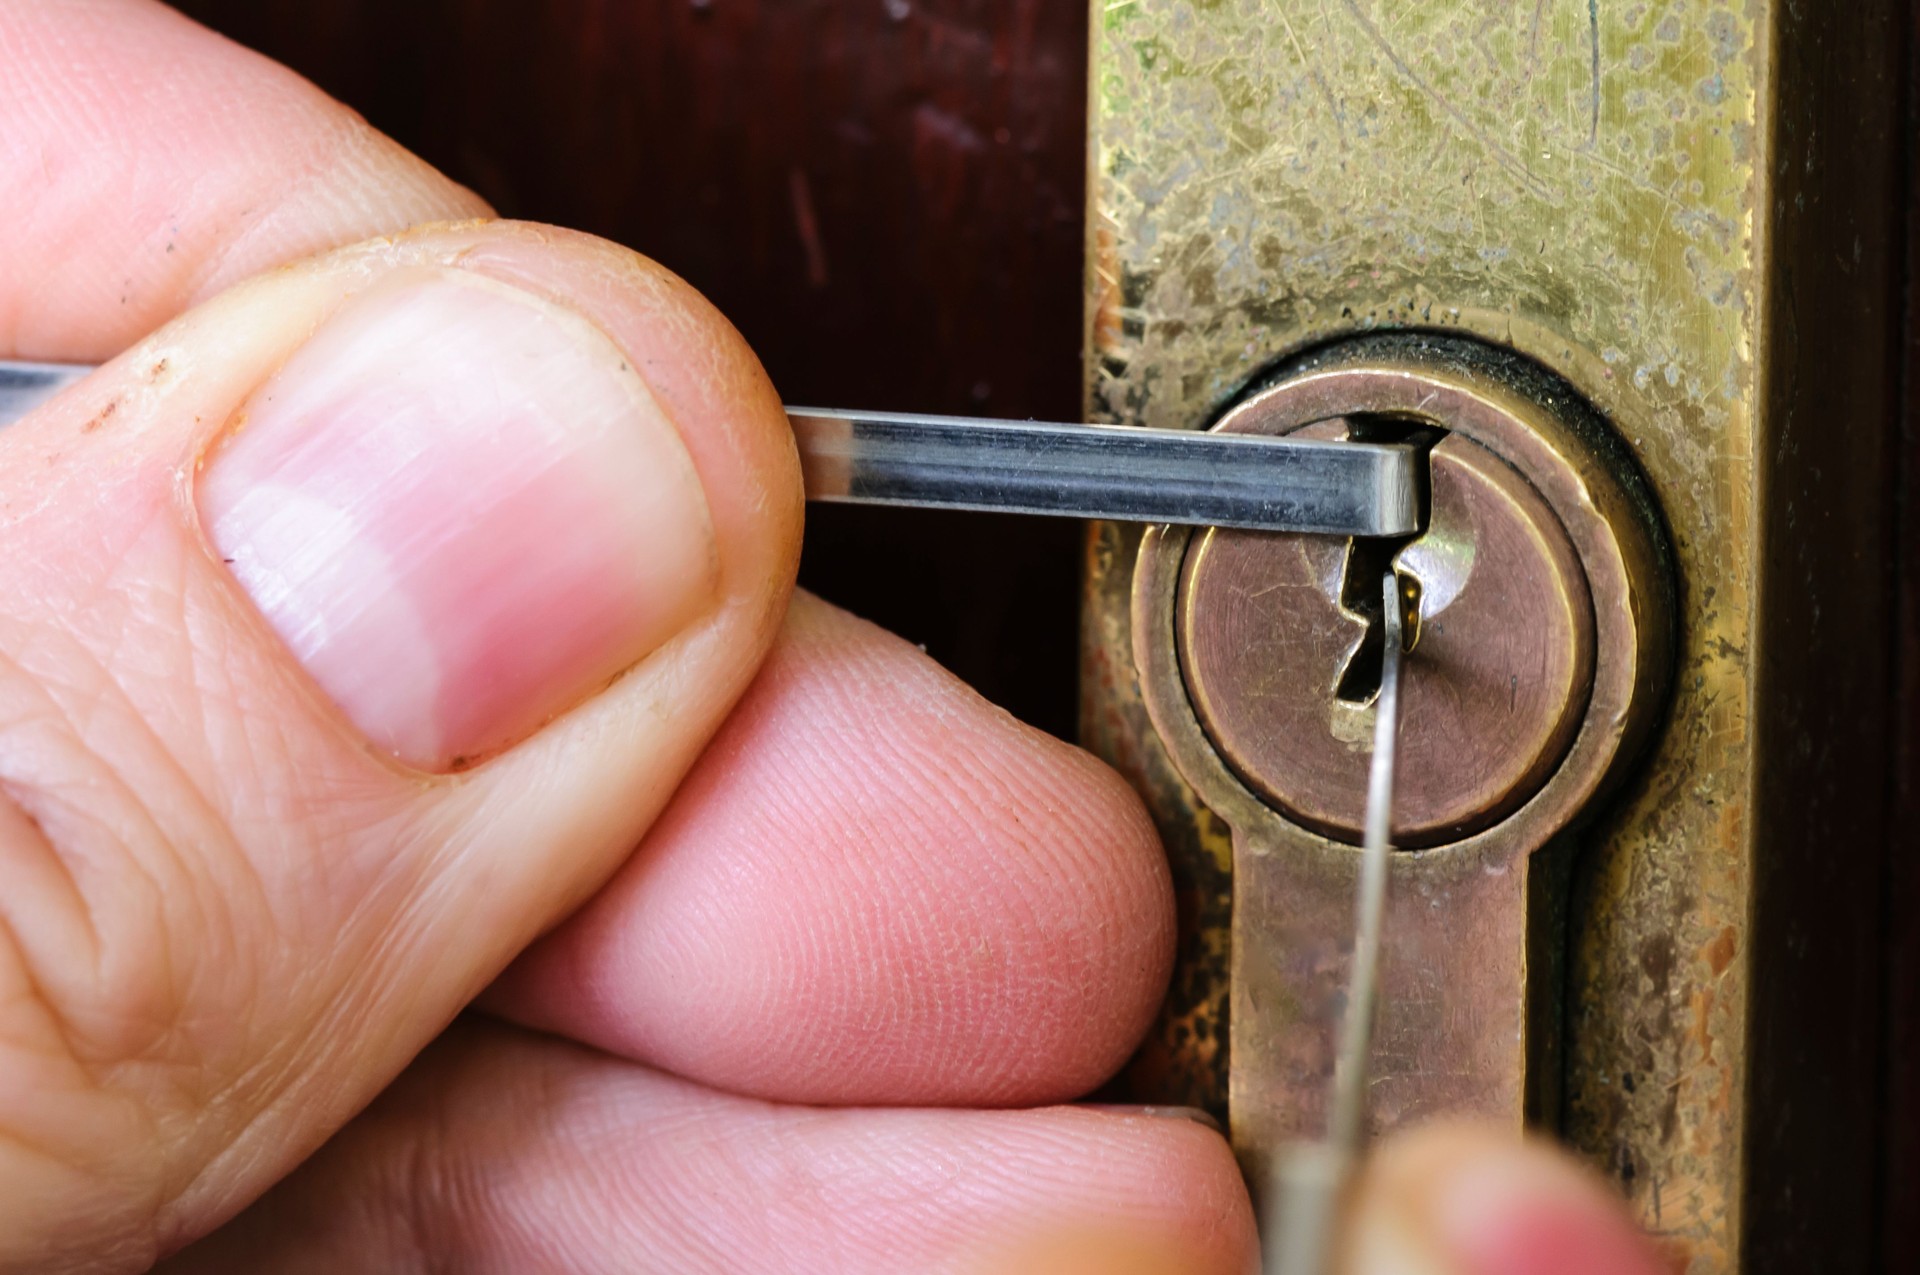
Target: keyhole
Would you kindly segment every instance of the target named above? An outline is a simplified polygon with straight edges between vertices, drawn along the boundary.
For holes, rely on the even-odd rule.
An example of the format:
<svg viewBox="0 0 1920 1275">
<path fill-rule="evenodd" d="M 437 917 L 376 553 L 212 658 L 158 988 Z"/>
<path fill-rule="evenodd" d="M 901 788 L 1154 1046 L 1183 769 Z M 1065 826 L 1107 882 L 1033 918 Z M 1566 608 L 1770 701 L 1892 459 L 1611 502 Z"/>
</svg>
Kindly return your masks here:
<svg viewBox="0 0 1920 1275">
<path fill-rule="evenodd" d="M 1347 601 L 1356 581 L 1371 579 L 1378 593 L 1378 581 L 1388 568 L 1393 549 L 1378 557 L 1368 553 L 1349 553 L 1343 587 L 1342 607 L 1367 622 L 1362 639 L 1348 660 L 1335 689 L 1339 700 L 1356 705 L 1367 705 L 1378 695 L 1384 666 L 1386 628 L 1380 598 L 1375 597 L 1370 608 L 1362 612 L 1363 596 Z M 1402 618 L 1404 649 L 1410 649 L 1417 636 L 1421 586 L 1417 578 L 1396 570 Z M 1367 575 L 1367 562 L 1378 562 L 1378 569 Z M 1390 541 L 1395 549 L 1406 541 Z"/>
<path fill-rule="evenodd" d="M 1362 637 L 1341 672 L 1334 691 L 1341 701 L 1357 705 L 1370 704 L 1379 693 L 1385 653 L 1385 628 L 1380 581 L 1383 574 L 1393 570 L 1400 584 L 1399 594 L 1407 649 L 1417 640 L 1420 596 L 1420 581 L 1392 566 L 1401 550 L 1425 533 L 1427 522 L 1426 465 L 1419 466 L 1421 516 L 1418 529 L 1410 535 L 1395 537 L 1358 537 L 1349 542 L 1342 578 L 1340 608 L 1366 625 Z M 1349 436 L 1353 441 L 1410 443 L 1420 449 L 1422 459 L 1446 432 L 1423 422 L 1389 418 L 1350 416 Z"/>
</svg>

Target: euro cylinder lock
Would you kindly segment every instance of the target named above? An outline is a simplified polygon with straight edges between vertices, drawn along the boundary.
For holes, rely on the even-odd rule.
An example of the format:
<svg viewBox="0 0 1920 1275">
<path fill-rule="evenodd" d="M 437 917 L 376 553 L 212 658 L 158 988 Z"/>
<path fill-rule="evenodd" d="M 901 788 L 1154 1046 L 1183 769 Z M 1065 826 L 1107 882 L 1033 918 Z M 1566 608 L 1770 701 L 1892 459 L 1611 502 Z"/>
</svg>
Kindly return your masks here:
<svg viewBox="0 0 1920 1275">
<path fill-rule="evenodd" d="M 1406 634 L 1392 869 L 1369 1107 L 1377 1127 L 1445 1110 L 1519 1116 L 1550 1084 L 1551 937 L 1560 865 L 1539 852 L 1586 813 L 1647 739 L 1670 672 L 1672 585 L 1661 525 L 1643 480 L 1603 419 L 1565 382 L 1511 352 L 1467 338 L 1404 333 L 1347 339 L 1289 362 L 1230 407 L 1213 427 L 1223 432 L 1415 443 L 1425 454 L 1424 518 L 1412 536 L 1362 538 L 1160 527 L 1144 535 L 1131 586 L 1133 645 L 1147 710 L 1177 769 L 1233 833 L 1230 1115 L 1237 1145 L 1255 1155 L 1320 1126 L 1346 976 L 1373 707 L 1385 627 L 1379 581 L 1396 575 Z"/>
</svg>

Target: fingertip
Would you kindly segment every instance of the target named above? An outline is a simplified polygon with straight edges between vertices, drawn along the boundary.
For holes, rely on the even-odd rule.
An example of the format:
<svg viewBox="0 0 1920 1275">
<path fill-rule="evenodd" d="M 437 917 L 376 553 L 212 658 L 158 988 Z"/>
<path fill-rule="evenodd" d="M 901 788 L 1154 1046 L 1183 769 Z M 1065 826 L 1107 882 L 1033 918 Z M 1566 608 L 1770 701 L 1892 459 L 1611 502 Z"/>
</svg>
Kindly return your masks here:
<svg viewBox="0 0 1920 1275">
<path fill-rule="evenodd" d="M 189 1254 L 181 1269 L 268 1270 L 296 1255 L 308 1269 L 387 1269 L 402 1259 L 475 1269 L 548 1269 L 561 1254 L 577 1269 L 769 1270 L 980 1275 L 1252 1275 L 1253 1213 L 1230 1152 L 1217 1133 L 1188 1120 L 1064 1107 L 1030 1111 L 831 1110 L 777 1105 L 718 1093 L 591 1051 L 469 1020 L 441 1039 L 375 1105 L 257 1208 Z M 1162 1264 L 1112 1267 L 1129 1256 Z"/>
<path fill-rule="evenodd" d="M 1094 1122 L 1079 1133 L 1090 1149 L 1085 1156 L 1110 1166 L 1108 1212 L 1076 1218 L 1064 1210 L 1046 1226 L 992 1245 L 978 1266 L 979 1275 L 1252 1275 L 1257 1269 L 1258 1245 L 1251 1202 L 1232 1150 L 1210 1122 L 1143 1110 L 1136 1113 L 1072 1108 L 1038 1116 Z"/>
<path fill-rule="evenodd" d="M 1633 1220 L 1623 1200 L 1599 1176 L 1556 1147 L 1484 1124 L 1442 1121 L 1387 1140 L 1369 1165 L 1355 1210 L 1356 1275 L 1409 1271 L 1449 1272 L 1458 1275 L 1662 1275 L 1667 1269 L 1654 1245 Z"/>
<path fill-rule="evenodd" d="M 1164 995 L 1175 928 L 1168 871 L 1153 827 L 1132 790 L 1091 756 L 1012 720 L 900 639 L 801 593 L 768 663 L 658 825 L 608 889 L 529 954 L 489 996 L 506 1016 L 726 1088 L 787 1101 L 1021 1105 L 1070 1099 L 1096 1086 L 1124 1062 Z"/>
</svg>

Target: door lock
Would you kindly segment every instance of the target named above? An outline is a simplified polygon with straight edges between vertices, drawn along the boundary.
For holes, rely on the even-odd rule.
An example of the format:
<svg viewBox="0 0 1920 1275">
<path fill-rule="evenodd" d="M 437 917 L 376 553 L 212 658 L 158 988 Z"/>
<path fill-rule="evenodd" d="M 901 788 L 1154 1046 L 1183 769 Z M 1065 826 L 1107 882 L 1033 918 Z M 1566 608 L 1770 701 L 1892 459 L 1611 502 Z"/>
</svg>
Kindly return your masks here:
<svg viewBox="0 0 1920 1275">
<path fill-rule="evenodd" d="M 1233 831 L 1230 1119 L 1237 1142 L 1257 1172 L 1270 1149 L 1318 1130 L 1343 988 L 1373 707 L 1365 672 L 1381 626 L 1347 585 L 1391 567 L 1418 628 L 1404 673 L 1395 843 L 1418 852 L 1396 856 L 1373 1070 L 1372 1117 L 1382 1127 L 1433 1112 L 1468 1110 L 1514 1118 L 1547 1099 L 1549 1069 L 1532 1057 L 1554 1034 L 1537 1030 L 1552 992 L 1534 935 L 1557 915 L 1558 865 L 1533 858 L 1584 813 L 1645 740 L 1669 673 L 1673 600 L 1663 535 L 1644 483 L 1601 419 L 1562 381 L 1514 354 L 1464 337 L 1399 334 L 1350 339 L 1293 361 L 1225 412 L 1215 430 L 1324 439 L 1402 437 L 1426 443 L 1425 526 L 1411 538 L 1384 540 L 1161 527 L 1143 537 L 1132 581 L 1133 646 L 1147 710 L 1177 769 Z"/>
</svg>

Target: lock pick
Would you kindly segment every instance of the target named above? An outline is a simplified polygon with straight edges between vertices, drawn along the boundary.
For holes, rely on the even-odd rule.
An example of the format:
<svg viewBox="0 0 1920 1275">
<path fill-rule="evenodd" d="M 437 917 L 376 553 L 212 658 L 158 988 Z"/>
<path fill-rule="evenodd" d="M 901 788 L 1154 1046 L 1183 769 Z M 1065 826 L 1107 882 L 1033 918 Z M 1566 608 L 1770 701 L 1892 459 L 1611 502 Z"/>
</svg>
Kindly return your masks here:
<svg viewBox="0 0 1920 1275">
<path fill-rule="evenodd" d="M 1390 570 L 1383 575 L 1384 650 L 1380 687 L 1377 694 L 1356 899 L 1355 937 L 1324 1140 L 1283 1147 L 1270 1190 L 1266 1218 L 1266 1275 L 1332 1275 L 1341 1214 L 1361 1151 L 1369 1061 L 1379 984 L 1400 708 L 1400 683 L 1405 641 L 1403 604 L 1397 575 Z"/>
</svg>

